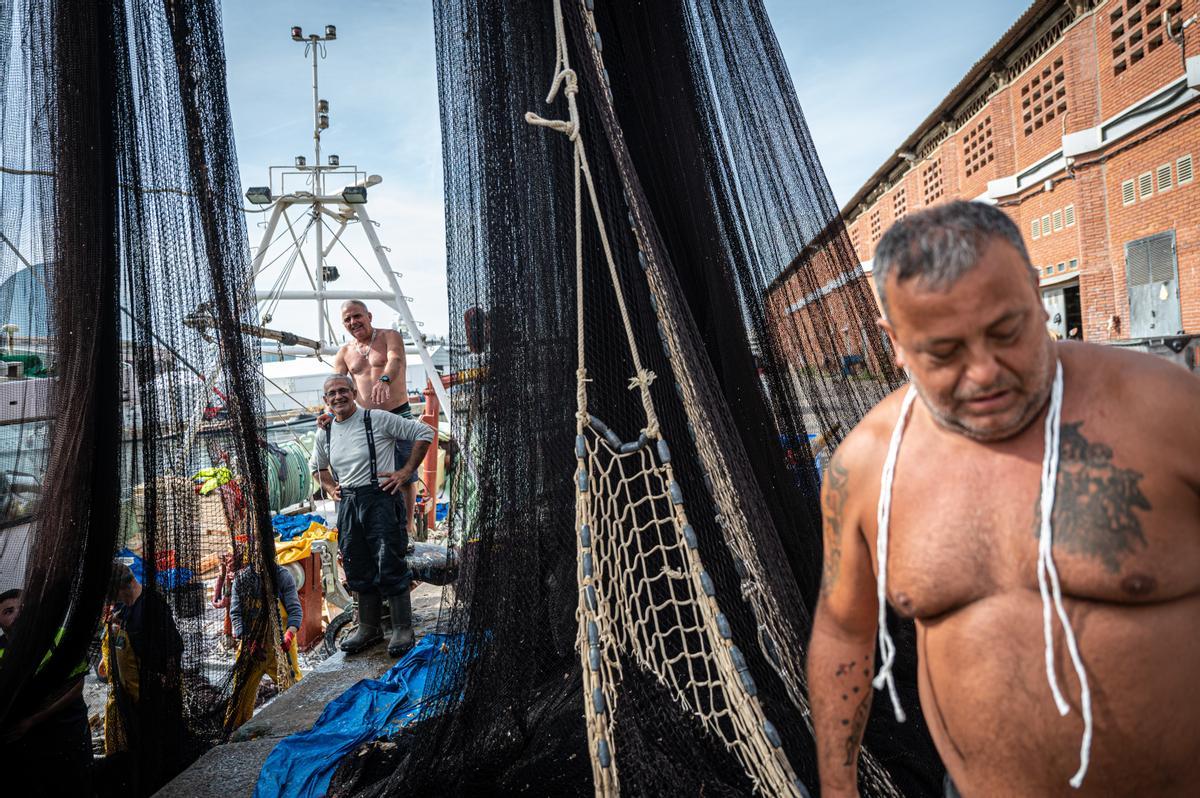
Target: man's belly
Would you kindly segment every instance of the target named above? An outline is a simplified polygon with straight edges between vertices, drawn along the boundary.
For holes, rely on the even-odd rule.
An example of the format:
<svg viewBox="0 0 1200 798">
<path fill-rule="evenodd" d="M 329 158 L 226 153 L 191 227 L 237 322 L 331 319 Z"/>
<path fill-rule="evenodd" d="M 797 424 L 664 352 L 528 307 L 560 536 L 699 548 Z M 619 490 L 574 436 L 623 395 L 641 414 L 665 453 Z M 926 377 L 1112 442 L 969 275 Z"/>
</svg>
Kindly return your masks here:
<svg viewBox="0 0 1200 798">
<path fill-rule="evenodd" d="M 943 761 L 964 796 L 1146 796 L 1198 795 L 1200 788 L 1200 688 L 1192 682 L 1200 672 L 1200 596 L 1194 595 L 1163 604 L 1124 605 L 1066 601 L 1090 684 L 1094 729 L 1090 767 L 1080 791 L 1067 784 L 1078 768 L 1083 727 L 1078 684 L 1059 624 L 1055 620 L 1055 662 L 1060 688 L 1071 706 L 1070 715 L 1059 717 L 1046 677 L 1041 602 L 1038 593 L 1021 590 L 989 597 L 932 622 L 918 622 L 922 708 Z"/>
</svg>

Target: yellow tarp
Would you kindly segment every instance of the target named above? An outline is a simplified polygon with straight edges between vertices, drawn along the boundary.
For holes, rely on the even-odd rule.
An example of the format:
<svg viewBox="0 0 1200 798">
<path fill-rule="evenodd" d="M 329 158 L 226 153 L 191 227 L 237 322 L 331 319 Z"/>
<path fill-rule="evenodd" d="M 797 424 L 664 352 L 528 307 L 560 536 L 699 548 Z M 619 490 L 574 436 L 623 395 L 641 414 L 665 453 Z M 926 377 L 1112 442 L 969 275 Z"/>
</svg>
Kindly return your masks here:
<svg viewBox="0 0 1200 798">
<path fill-rule="evenodd" d="M 328 528 L 314 521 L 303 534 L 286 542 L 276 539 L 276 561 L 280 566 L 306 559 L 311 555 L 311 543 L 315 540 L 327 540 L 333 542 L 337 542 L 337 532 Z"/>
</svg>

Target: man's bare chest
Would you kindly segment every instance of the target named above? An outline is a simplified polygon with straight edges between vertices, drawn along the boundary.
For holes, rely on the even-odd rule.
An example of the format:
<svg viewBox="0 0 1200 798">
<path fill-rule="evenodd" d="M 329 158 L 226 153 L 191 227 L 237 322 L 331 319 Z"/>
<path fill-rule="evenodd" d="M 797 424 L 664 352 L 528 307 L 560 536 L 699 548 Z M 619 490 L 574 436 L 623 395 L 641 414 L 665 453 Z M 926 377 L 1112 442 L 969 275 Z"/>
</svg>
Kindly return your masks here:
<svg viewBox="0 0 1200 798">
<path fill-rule="evenodd" d="M 1007 590 L 1038 590 L 1036 565 L 1040 514 L 1040 451 L 948 458 L 919 443 L 906 452 L 902 450 L 893 492 L 888 588 L 890 600 L 901 613 L 918 618 L 933 618 Z M 1054 559 L 1067 596 L 1095 601 L 1133 603 L 1164 601 L 1200 588 L 1200 524 L 1176 486 L 1149 466 L 1123 458 L 1108 445 L 1088 437 L 1079 423 L 1064 425 L 1053 517 Z M 1193 534 L 1181 540 L 1178 527 L 1191 527 Z"/>
<path fill-rule="evenodd" d="M 352 343 L 347 346 L 344 358 L 348 370 L 353 374 L 361 374 L 370 372 L 374 368 L 384 368 L 387 362 L 386 354 L 373 348 L 359 347 Z"/>
</svg>

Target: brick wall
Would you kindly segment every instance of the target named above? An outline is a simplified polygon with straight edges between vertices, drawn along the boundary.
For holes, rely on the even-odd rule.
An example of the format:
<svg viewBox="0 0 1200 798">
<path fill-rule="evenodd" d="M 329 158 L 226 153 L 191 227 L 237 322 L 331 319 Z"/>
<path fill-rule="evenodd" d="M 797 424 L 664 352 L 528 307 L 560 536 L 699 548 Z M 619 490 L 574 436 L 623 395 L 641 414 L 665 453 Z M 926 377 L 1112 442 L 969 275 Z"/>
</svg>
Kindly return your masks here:
<svg viewBox="0 0 1200 798">
<path fill-rule="evenodd" d="M 1085 339 L 1100 340 L 1130 336 L 1124 250 L 1126 242 L 1170 230 L 1175 230 L 1181 314 L 1185 332 L 1200 333 L 1200 159 L 1200 100 L 1193 100 L 1157 122 L 1098 151 L 1079 156 L 1071 174 L 1057 173 L 1050 192 L 1041 184 L 1026 187 L 1021 194 L 998 200 L 1022 231 L 1034 265 L 1041 268 L 1043 282 L 1063 277 L 1056 265 L 1076 260 Z M 941 193 L 934 203 L 981 196 L 989 181 L 1014 174 L 1061 151 L 1063 134 L 1094 127 L 1184 75 L 1179 46 L 1167 37 L 1161 14 L 1169 12 L 1177 33 L 1180 22 L 1200 13 L 1200 0 L 1107 0 L 1065 28 L 1057 42 L 997 88 L 982 108 L 949 132 L 930 156 L 941 168 Z M 870 219 L 877 210 L 882 232 L 893 221 L 894 195 L 903 185 L 908 213 L 924 207 L 924 180 L 932 162 L 918 161 L 872 205 L 853 209 L 849 229 L 854 233 L 860 260 L 874 258 Z M 993 160 L 968 174 L 972 142 L 980 137 L 979 122 L 989 118 Z M 1122 182 L 1155 173 L 1155 186 L 1150 196 L 1127 207 L 1122 200 Z M 1177 158 L 1191 154 L 1194 181 L 1177 186 Z M 1187 54 L 1200 54 L 1200 23 L 1186 29 Z M 1075 224 L 1054 229 L 1054 211 L 1065 212 L 1069 205 L 1074 209 Z M 1051 235 L 1032 238 L 1032 221 L 1049 215 Z M 1158 192 L 1156 169 L 1171 164 L 1171 188 Z M 1047 115 L 1047 84 L 1054 117 Z M 1027 42 L 1014 45 L 1012 53 L 1020 53 Z M 1045 266 L 1054 266 L 1053 275 L 1044 274 Z M 1057 103 L 1066 100 L 1065 114 Z"/>
<path fill-rule="evenodd" d="M 1182 21 L 1200 12 L 1200 0 L 1109 0 L 1095 9 L 1094 19 L 1102 117 L 1107 119 L 1156 90 L 1169 78 L 1183 75 L 1179 46 L 1168 39 L 1161 21 L 1163 12 L 1178 9 L 1169 14 L 1172 19 Z M 1186 31 L 1188 53 L 1195 55 L 1200 44 L 1200 26 L 1194 25 Z M 1133 60 L 1140 50 L 1141 59 Z M 1140 36 L 1136 42 L 1130 40 Z"/>
<path fill-rule="evenodd" d="M 1104 164 L 1104 178 L 1110 234 L 1108 255 L 1113 277 L 1115 313 L 1122 318 L 1123 337 L 1128 334 L 1128 298 L 1126 292 L 1124 247 L 1127 242 L 1171 230 L 1175 232 L 1181 313 L 1184 329 L 1189 332 L 1200 332 L 1200 187 L 1200 113 L 1168 130 L 1165 122 L 1137 136 L 1146 140 L 1110 156 Z M 1152 195 L 1126 206 L 1122 200 L 1121 183 L 1149 172 L 1156 179 Z M 1190 183 L 1178 184 L 1178 158 L 1191 155 L 1193 176 Z M 1170 185 L 1163 191 L 1158 190 L 1157 169 L 1165 166 L 1171 169 Z M 1195 114 L 1200 108 L 1194 103 L 1190 110 Z"/>
</svg>

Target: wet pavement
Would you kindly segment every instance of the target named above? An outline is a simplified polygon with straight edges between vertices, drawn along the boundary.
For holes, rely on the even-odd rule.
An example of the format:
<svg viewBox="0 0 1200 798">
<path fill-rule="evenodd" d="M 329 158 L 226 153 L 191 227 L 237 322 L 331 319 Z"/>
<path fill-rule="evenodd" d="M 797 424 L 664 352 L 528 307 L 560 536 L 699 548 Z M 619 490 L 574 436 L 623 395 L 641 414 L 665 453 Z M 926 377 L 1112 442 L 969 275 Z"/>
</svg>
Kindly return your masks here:
<svg viewBox="0 0 1200 798">
<path fill-rule="evenodd" d="M 213 748 L 155 795 L 164 798 L 229 798 L 252 795 L 262 765 L 271 751 L 281 739 L 293 733 L 311 728 L 327 704 L 361 679 L 379 677 L 396 662 L 388 656 L 382 643 L 367 651 L 351 656 L 338 652 L 322 662 L 296 685 L 267 703 L 235 735 L 233 741 Z M 434 630 L 442 595 L 442 587 L 422 584 L 412 594 L 414 628 L 419 636 Z"/>
</svg>

